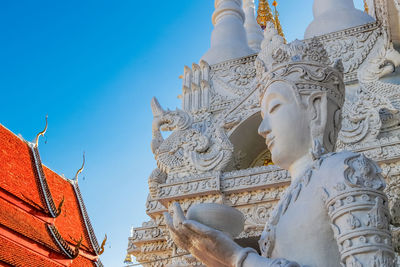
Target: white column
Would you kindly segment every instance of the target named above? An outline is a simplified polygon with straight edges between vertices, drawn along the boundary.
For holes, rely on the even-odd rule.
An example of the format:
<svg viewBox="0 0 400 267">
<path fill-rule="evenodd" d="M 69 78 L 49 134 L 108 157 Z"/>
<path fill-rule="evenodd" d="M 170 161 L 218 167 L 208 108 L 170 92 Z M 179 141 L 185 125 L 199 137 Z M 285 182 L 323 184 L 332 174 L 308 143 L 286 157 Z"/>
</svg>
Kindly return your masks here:
<svg viewBox="0 0 400 267">
<path fill-rule="evenodd" d="M 255 16 L 255 7 L 254 0 L 243 0 L 243 8 L 245 15 L 245 21 L 244 26 L 246 31 L 248 44 L 250 48 L 256 52 L 257 54 L 261 49 L 261 43 L 263 39 L 263 31 L 257 22 Z"/>
<path fill-rule="evenodd" d="M 375 21 L 371 16 L 362 11 L 355 8 L 353 0 L 314 0 L 313 9 L 314 20 L 310 24 L 307 29 L 304 36 L 306 39 L 325 34 L 346 29 Z"/>
<path fill-rule="evenodd" d="M 245 18 L 244 13 L 241 6 L 242 2 L 241 0 L 215 0 L 215 10 L 212 17 L 212 22 L 214 26 L 214 29 L 211 36 L 211 45 L 209 50 L 203 55 L 202 60 L 204 60 L 210 65 L 237 58 L 246 56 L 254 53 L 249 47 L 247 43 L 246 32 L 243 25 Z"/>
</svg>

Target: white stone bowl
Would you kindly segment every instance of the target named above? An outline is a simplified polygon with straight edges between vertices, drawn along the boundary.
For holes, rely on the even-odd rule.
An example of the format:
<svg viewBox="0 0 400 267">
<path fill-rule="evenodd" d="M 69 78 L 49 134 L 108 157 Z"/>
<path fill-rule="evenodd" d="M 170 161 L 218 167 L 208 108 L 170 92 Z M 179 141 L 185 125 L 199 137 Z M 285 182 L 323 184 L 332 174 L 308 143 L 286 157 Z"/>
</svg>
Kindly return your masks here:
<svg viewBox="0 0 400 267">
<path fill-rule="evenodd" d="M 187 213 L 187 219 L 194 220 L 210 227 L 216 229 L 225 233 L 233 239 L 239 235 L 244 229 L 244 225 L 245 219 L 243 214 L 238 210 L 232 207 L 225 205 L 213 203 L 202 203 L 200 204 L 196 204 L 190 207 Z"/>
</svg>

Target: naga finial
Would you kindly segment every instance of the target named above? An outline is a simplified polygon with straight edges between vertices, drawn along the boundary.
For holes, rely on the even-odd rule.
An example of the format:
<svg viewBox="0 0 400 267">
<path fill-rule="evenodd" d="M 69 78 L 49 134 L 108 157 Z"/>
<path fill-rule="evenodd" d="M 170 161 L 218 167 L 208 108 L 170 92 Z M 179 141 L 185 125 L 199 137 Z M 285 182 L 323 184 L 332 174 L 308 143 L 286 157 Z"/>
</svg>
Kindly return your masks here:
<svg viewBox="0 0 400 267">
<path fill-rule="evenodd" d="M 40 136 L 44 136 L 45 132 L 46 133 L 48 126 L 48 116 L 47 114 L 45 118 L 46 122 L 45 126 L 44 130 L 43 130 L 37 134 L 35 141 L 35 147 L 38 147 L 39 138 Z"/>
<path fill-rule="evenodd" d="M 82 234 L 79 241 L 74 240 L 70 235 L 70 237 L 74 242 L 78 242 L 77 243 L 74 247 L 74 252 L 73 259 L 77 258 L 79 254 L 79 250 L 82 244 L 83 238 Z"/>
<path fill-rule="evenodd" d="M 85 152 L 83 152 L 83 160 L 81 168 L 76 172 L 74 180 L 75 180 L 76 183 L 78 180 L 78 175 L 83 171 L 85 163 Z"/>
<path fill-rule="evenodd" d="M 57 211 L 57 217 L 61 214 L 63 205 L 65 201 L 65 198 L 64 195 L 58 206 Z"/>
<path fill-rule="evenodd" d="M 104 253 L 105 247 L 104 249 L 107 239 L 107 234 L 105 234 L 105 236 L 101 244 L 100 249 L 98 253 L 98 255 L 102 255 Z"/>
</svg>

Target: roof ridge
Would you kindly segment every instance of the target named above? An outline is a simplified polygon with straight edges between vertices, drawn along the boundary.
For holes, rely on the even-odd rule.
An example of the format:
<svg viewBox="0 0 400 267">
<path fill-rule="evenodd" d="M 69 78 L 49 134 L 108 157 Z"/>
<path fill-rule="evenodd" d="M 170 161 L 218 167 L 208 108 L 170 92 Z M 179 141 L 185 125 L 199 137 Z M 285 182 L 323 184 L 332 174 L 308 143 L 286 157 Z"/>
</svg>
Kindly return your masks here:
<svg viewBox="0 0 400 267">
<path fill-rule="evenodd" d="M 81 212 L 83 216 L 85 226 L 88 233 L 89 239 L 92 246 L 92 247 L 97 255 L 99 255 L 99 251 L 100 249 L 97 238 L 95 234 L 89 217 L 80 191 L 79 186 L 77 182 L 74 181 L 71 183 L 72 185 L 75 193 L 77 197 L 79 206 L 81 210 Z"/>
<path fill-rule="evenodd" d="M 48 185 L 46 177 L 43 171 L 43 168 L 38 149 L 33 143 L 26 141 L 31 150 L 35 164 L 37 177 L 39 181 L 39 187 L 42 199 L 48 211 L 53 218 L 56 218 L 60 213 L 57 208 L 55 204 L 51 193 Z"/>
</svg>

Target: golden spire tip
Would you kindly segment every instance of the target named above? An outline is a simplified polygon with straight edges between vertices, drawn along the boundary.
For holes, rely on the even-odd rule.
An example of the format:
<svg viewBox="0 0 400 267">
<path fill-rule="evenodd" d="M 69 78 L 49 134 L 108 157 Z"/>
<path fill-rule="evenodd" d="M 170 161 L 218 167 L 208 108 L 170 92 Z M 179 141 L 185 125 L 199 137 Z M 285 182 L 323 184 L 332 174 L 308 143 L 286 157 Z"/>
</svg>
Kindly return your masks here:
<svg viewBox="0 0 400 267">
<path fill-rule="evenodd" d="M 257 13 L 257 22 L 261 27 L 263 30 L 265 29 L 268 22 L 273 22 L 274 24 L 274 19 L 272 14 L 271 11 L 269 4 L 267 0 L 260 0 L 259 3 Z"/>
</svg>

